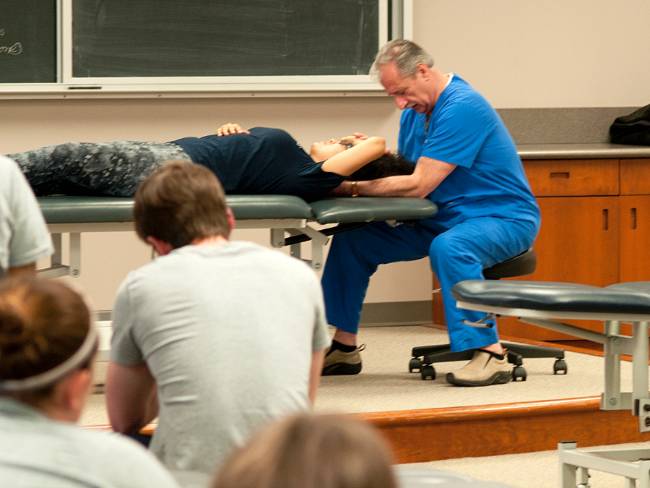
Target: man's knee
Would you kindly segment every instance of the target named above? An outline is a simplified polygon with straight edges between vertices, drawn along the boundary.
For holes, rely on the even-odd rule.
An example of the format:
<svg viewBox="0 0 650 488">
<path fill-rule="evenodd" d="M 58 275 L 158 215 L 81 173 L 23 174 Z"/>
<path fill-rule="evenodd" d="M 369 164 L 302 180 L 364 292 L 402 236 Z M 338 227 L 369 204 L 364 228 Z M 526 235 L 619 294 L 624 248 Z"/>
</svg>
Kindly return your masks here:
<svg viewBox="0 0 650 488">
<path fill-rule="evenodd" d="M 448 232 L 435 236 L 429 247 L 429 252 L 432 262 L 443 262 L 450 259 L 455 260 L 460 259 L 471 254 L 466 244 L 460 239 Z"/>
<path fill-rule="evenodd" d="M 476 269 L 482 269 L 480 258 L 472 251 L 472 247 L 466 241 L 448 233 L 443 233 L 432 240 L 429 249 L 429 255 L 432 268 L 437 275 L 446 274 L 445 271 L 451 271 L 456 275 L 460 269 L 471 269 L 473 274 Z"/>
</svg>

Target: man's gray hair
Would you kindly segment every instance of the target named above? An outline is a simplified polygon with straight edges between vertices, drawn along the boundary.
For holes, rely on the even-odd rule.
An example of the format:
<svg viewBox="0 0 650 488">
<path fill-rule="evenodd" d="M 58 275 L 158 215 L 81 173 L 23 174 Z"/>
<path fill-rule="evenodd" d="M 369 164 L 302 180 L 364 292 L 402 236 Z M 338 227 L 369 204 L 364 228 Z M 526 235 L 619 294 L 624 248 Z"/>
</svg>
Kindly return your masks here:
<svg viewBox="0 0 650 488">
<path fill-rule="evenodd" d="M 402 39 L 395 39 L 385 44 L 379 51 L 376 56 L 370 71 L 373 76 L 377 74 L 382 66 L 393 62 L 402 76 L 413 76 L 417 71 L 417 65 L 424 64 L 429 67 L 433 67 L 434 63 L 433 58 L 422 48 L 417 44 L 411 41 Z"/>
</svg>

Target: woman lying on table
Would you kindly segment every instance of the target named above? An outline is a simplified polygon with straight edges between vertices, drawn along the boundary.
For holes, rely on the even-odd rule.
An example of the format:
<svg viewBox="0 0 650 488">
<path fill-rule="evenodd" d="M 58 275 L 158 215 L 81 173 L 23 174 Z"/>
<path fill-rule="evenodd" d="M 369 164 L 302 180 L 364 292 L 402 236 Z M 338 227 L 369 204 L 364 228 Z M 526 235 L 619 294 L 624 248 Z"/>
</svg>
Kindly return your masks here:
<svg viewBox="0 0 650 488">
<path fill-rule="evenodd" d="M 217 175 L 227 194 L 285 194 L 299 196 L 308 202 L 329 196 L 345 179 L 364 180 L 413 172 L 414 165 L 392 154 L 386 154 L 385 140 L 380 137 L 370 137 L 360 134 L 313 143 L 308 154 L 289 133 L 280 129 L 256 127 L 246 131 L 237 124 L 229 123 L 220 127 L 215 135 L 200 137 L 188 137 L 165 143 L 124 141 L 104 143 L 69 143 L 8 155 L 17 162 L 37 195 L 57 194 L 98 195 L 127 197 L 133 195 L 139 183 L 158 167 L 170 160 L 189 160 L 207 167 Z"/>
</svg>

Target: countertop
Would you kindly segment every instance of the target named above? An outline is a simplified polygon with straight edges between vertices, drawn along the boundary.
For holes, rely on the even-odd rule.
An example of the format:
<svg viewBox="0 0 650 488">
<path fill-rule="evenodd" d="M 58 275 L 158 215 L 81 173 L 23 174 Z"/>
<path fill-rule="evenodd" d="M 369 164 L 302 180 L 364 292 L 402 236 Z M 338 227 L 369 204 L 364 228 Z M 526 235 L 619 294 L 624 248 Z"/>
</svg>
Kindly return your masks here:
<svg viewBox="0 0 650 488">
<path fill-rule="evenodd" d="M 610 158 L 614 159 L 621 158 L 650 158 L 650 146 L 637 146 L 606 143 L 592 143 L 590 144 L 526 144 L 518 145 L 517 148 L 520 157 L 525 160 L 544 159 L 603 159 Z"/>
</svg>

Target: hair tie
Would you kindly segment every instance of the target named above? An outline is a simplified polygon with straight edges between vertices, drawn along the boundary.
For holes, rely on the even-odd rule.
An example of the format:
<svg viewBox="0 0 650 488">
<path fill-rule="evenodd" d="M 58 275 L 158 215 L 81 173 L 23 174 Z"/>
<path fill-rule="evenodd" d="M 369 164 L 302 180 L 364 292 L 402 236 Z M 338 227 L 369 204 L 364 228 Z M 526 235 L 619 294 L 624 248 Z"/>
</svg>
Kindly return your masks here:
<svg viewBox="0 0 650 488">
<path fill-rule="evenodd" d="M 96 328 L 91 324 L 83 343 L 75 353 L 62 363 L 49 370 L 30 377 L 14 380 L 0 380 L 0 392 L 15 392 L 24 391 L 42 388 L 50 385 L 59 380 L 89 359 L 93 353 L 96 347 L 98 334 Z"/>
</svg>

